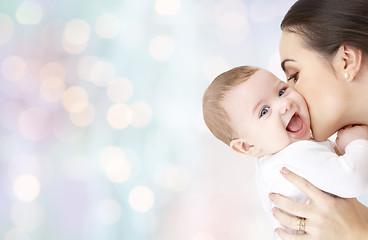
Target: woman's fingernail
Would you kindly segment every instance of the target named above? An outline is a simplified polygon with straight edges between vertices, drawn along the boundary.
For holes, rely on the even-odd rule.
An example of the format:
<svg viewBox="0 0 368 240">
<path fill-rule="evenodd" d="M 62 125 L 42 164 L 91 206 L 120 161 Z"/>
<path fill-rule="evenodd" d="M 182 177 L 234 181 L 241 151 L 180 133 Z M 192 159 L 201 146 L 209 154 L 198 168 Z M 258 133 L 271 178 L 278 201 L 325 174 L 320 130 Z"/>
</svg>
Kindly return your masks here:
<svg viewBox="0 0 368 240">
<path fill-rule="evenodd" d="M 272 209 L 272 213 L 274 214 L 277 210 L 274 206 Z"/>
<path fill-rule="evenodd" d="M 272 193 L 270 193 L 269 196 L 270 200 L 274 200 L 276 196 L 276 194 Z"/>
<path fill-rule="evenodd" d="M 285 167 L 284 166 L 281 170 L 282 173 L 286 175 L 290 173 L 290 171 Z"/>
<path fill-rule="evenodd" d="M 276 228 L 274 231 L 274 232 L 277 236 L 278 238 L 279 236 L 279 232 L 280 232 L 279 228 Z"/>
</svg>

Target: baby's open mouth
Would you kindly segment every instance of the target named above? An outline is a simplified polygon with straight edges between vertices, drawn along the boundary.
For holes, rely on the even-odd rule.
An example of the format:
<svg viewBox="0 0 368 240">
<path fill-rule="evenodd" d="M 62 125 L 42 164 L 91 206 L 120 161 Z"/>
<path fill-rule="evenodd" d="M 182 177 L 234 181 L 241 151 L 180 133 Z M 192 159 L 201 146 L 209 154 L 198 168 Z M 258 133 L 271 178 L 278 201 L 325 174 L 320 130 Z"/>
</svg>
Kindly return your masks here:
<svg viewBox="0 0 368 240">
<path fill-rule="evenodd" d="M 295 133 L 301 131 L 303 127 L 303 121 L 300 117 L 298 113 L 295 113 L 292 117 L 289 123 L 286 128 L 287 131 Z"/>
</svg>

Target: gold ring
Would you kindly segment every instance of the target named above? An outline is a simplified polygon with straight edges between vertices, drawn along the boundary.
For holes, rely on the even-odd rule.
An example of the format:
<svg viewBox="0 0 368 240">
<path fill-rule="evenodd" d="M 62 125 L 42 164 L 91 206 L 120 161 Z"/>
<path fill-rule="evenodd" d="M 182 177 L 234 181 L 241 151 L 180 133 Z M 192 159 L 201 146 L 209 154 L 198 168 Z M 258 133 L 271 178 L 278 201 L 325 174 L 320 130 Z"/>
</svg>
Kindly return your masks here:
<svg viewBox="0 0 368 240">
<path fill-rule="evenodd" d="M 297 230 L 299 231 L 303 231 L 304 233 L 305 229 L 305 220 L 307 219 L 298 217 L 297 226 Z"/>
</svg>

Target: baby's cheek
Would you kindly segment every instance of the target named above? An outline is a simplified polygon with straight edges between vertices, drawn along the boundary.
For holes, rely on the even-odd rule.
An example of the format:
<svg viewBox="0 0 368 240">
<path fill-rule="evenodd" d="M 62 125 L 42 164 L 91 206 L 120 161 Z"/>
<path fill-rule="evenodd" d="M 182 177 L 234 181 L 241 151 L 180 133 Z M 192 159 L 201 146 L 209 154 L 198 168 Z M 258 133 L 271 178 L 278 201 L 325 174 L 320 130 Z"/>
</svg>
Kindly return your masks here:
<svg viewBox="0 0 368 240">
<path fill-rule="evenodd" d="M 280 151 L 286 147 L 290 144 L 292 143 L 292 142 L 288 136 L 280 136 L 279 134 L 278 139 L 276 139 L 273 143 L 272 145 L 271 143 L 269 144 L 274 146 L 273 147 L 272 152 L 275 153 Z"/>
</svg>

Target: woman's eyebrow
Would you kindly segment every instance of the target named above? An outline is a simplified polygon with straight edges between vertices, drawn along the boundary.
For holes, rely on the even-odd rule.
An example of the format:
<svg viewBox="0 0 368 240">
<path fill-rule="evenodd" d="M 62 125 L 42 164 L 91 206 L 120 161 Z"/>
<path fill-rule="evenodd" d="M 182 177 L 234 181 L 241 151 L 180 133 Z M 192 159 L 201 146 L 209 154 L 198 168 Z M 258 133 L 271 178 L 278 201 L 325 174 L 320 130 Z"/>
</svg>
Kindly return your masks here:
<svg viewBox="0 0 368 240">
<path fill-rule="evenodd" d="M 285 63 L 290 61 L 295 62 L 293 59 L 286 59 L 282 61 L 281 66 L 284 72 L 285 72 Z"/>
</svg>

